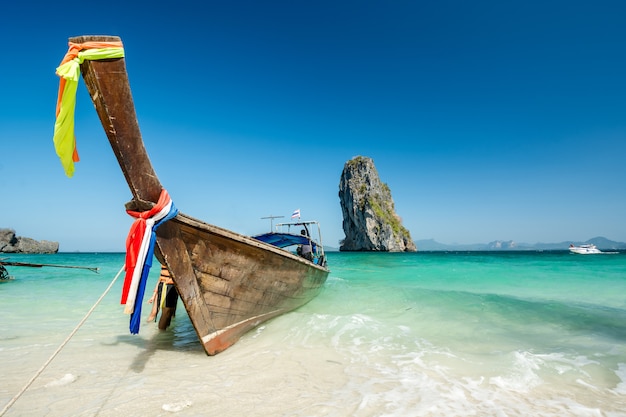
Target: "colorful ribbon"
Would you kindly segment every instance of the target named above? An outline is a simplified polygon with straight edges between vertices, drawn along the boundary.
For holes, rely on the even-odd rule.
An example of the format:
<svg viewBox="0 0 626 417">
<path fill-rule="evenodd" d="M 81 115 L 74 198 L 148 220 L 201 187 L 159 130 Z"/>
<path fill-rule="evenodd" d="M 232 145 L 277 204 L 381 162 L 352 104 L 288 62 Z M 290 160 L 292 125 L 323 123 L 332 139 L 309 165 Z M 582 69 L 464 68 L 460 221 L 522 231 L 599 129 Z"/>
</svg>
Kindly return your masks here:
<svg viewBox="0 0 626 417">
<path fill-rule="evenodd" d="M 130 325 L 130 333 L 138 334 L 141 316 L 141 310 L 145 288 L 153 257 L 156 238 L 156 231 L 160 225 L 177 215 L 178 211 L 166 190 L 162 190 L 157 204 L 150 210 L 143 212 L 127 210 L 128 214 L 136 218 L 129 232 L 126 243 L 126 274 L 123 286 L 121 304 L 125 305 L 124 313 L 131 314 Z"/>
<path fill-rule="evenodd" d="M 74 121 L 76 98 L 76 92 L 80 75 L 80 64 L 86 60 L 98 60 L 124 57 L 124 50 L 121 42 L 87 42 L 80 44 L 69 42 L 69 49 L 56 71 L 57 76 L 61 77 L 59 87 L 56 111 L 56 119 L 53 139 L 56 152 L 60 159 L 67 176 L 72 178 L 74 171 L 74 162 L 79 162 L 74 133 Z"/>
</svg>

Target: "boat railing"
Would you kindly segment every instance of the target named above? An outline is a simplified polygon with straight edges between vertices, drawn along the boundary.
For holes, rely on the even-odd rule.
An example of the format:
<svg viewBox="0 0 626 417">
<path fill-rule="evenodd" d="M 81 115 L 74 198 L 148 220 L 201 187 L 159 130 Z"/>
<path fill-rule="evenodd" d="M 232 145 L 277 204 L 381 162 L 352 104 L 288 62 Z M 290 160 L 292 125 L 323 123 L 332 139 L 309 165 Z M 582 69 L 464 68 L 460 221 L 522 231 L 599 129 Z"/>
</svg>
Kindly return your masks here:
<svg viewBox="0 0 626 417">
<path fill-rule="evenodd" d="M 286 222 L 275 224 L 275 232 L 280 233 L 297 234 L 291 231 L 293 229 L 300 229 L 305 233 L 302 235 L 306 236 L 311 244 L 313 250 L 314 262 L 322 266 L 326 266 L 326 260 L 321 231 L 321 228 L 318 221 L 296 221 L 292 222 Z M 314 233 L 312 233 L 311 226 L 315 228 Z"/>
</svg>

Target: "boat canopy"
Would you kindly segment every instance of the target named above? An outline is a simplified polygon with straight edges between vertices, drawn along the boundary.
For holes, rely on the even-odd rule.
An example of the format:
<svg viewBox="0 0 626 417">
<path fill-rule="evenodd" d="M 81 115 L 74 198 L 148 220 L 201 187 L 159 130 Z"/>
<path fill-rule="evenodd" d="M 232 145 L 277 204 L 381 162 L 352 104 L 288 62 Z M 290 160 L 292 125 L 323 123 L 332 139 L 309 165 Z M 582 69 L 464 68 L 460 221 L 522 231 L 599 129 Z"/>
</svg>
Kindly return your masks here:
<svg viewBox="0 0 626 417">
<path fill-rule="evenodd" d="M 313 251 L 316 251 L 316 244 L 313 240 L 312 242 L 309 237 L 303 235 L 299 235 L 288 233 L 269 232 L 267 233 L 255 236 L 253 237 L 256 239 L 280 248 L 285 248 L 294 245 L 305 245 L 311 243 L 313 247 Z"/>
<path fill-rule="evenodd" d="M 263 242 L 285 250 L 293 246 L 297 246 L 296 253 L 304 258 L 325 268 L 326 266 L 326 259 L 323 245 L 321 239 L 321 233 L 318 221 L 297 221 L 277 224 L 274 230 L 266 233 L 253 236 L 253 238 Z M 304 254 L 302 252 L 307 245 L 311 245 L 311 251 Z M 292 233 L 292 227 L 300 232 L 298 233 Z M 266 218 L 274 219 L 274 215 Z"/>
</svg>

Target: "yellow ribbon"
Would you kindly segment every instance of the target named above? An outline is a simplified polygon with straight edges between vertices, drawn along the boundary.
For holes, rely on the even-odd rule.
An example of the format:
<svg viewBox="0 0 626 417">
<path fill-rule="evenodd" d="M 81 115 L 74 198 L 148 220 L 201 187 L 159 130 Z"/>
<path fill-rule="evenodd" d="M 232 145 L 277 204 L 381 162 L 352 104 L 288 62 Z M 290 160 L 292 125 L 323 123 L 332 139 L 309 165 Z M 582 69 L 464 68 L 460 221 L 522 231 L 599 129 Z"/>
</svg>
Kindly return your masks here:
<svg viewBox="0 0 626 417">
<path fill-rule="evenodd" d="M 59 66 L 56 70 L 56 74 L 64 79 L 65 83 L 62 94 L 59 110 L 55 124 L 53 140 L 56 152 L 60 159 L 65 172 L 68 177 L 72 177 L 74 172 L 74 161 L 73 157 L 75 148 L 74 124 L 76 100 L 76 94 L 78 83 L 80 76 L 80 65 L 86 60 L 95 60 L 119 58 L 124 58 L 124 49 L 120 47 L 111 47 L 109 48 L 87 49 L 79 52 L 76 58 L 70 60 Z"/>
</svg>

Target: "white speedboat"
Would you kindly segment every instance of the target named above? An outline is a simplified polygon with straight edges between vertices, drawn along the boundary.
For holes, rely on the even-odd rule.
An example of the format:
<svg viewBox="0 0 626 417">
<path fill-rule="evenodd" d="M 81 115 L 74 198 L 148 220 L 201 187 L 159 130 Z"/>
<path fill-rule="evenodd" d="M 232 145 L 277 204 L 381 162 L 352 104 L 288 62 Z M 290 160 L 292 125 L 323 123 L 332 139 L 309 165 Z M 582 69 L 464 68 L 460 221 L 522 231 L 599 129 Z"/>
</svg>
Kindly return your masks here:
<svg viewBox="0 0 626 417">
<path fill-rule="evenodd" d="M 570 244 L 569 248 L 570 252 L 580 254 L 600 254 L 602 253 L 595 245 L 591 244 L 584 244 L 577 246 Z"/>
</svg>

